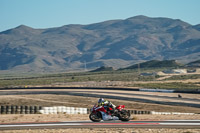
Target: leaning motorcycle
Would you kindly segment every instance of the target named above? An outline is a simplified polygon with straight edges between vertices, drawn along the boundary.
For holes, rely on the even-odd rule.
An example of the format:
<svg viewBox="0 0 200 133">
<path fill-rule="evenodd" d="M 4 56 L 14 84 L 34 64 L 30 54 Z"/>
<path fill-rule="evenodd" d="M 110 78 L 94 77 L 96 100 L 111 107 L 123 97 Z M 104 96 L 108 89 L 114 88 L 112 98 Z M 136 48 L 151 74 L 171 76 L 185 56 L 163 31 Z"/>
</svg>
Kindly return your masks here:
<svg viewBox="0 0 200 133">
<path fill-rule="evenodd" d="M 92 109 L 91 107 L 91 112 L 89 116 L 90 120 L 94 122 L 100 122 L 102 120 L 106 121 L 109 120 L 114 120 L 129 121 L 130 119 L 130 112 L 124 109 L 125 107 L 125 105 L 121 105 L 117 106 L 114 113 L 112 114 L 108 111 L 107 110 L 104 106 L 97 106 L 96 103 L 93 107 Z M 109 110 L 112 110 L 112 108 L 109 108 Z"/>
</svg>

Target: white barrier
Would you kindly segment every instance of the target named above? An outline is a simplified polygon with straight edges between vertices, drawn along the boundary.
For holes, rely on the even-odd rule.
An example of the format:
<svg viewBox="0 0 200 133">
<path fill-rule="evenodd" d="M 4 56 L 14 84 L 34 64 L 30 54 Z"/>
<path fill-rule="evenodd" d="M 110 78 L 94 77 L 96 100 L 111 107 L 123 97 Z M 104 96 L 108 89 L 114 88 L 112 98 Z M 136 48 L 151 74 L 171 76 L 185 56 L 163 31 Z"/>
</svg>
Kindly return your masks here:
<svg viewBox="0 0 200 133">
<path fill-rule="evenodd" d="M 52 107 L 44 107 L 40 110 L 38 111 L 42 114 L 57 114 L 61 113 L 68 114 L 88 114 L 87 108 L 77 108 L 73 107 L 59 106 L 54 106 Z M 135 114 L 147 114 L 162 115 L 193 115 L 196 113 L 187 113 L 171 112 L 163 112 L 147 111 L 135 111 L 131 110 L 133 111 L 129 111 Z"/>
<path fill-rule="evenodd" d="M 42 114 L 57 114 L 61 113 L 72 114 L 87 114 L 87 108 L 79 108 L 71 107 L 59 106 L 55 106 L 53 107 L 44 107 L 40 110 L 38 111 Z"/>
<path fill-rule="evenodd" d="M 173 93 L 174 91 L 174 90 L 160 89 L 149 89 L 141 88 L 143 89 L 139 89 L 139 91 L 143 91 L 152 92 L 160 92 Z"/>
<path fill-rule="evenodd" d="M 186 113 L 172 112 L 159 112 L 151 111 L 151 114 L 160 115 L 194 115 L 196 113 Z"/>
</svg>

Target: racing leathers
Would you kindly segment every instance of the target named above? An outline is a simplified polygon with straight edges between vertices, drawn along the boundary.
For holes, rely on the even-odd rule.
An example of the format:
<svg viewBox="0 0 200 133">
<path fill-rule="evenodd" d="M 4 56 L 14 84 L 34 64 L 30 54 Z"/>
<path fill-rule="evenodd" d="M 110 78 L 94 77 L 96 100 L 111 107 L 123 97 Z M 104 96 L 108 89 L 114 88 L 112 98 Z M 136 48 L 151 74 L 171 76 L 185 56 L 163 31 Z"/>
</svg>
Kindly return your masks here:
<svg viewBox="0 0 200 133">
<path fill-rule="evenodd" d="M 116 106 L 111 102 L 107 100 L 104 100 L 100 103 L 98 103 L 98 106 L 102 106 L 106 109 L 109 114 L 110 111 L 111 115 L 115 113 L 115 110 Z M 110 108 L 111 108 L 111 109 L 110 110 Z"/>
</svg>

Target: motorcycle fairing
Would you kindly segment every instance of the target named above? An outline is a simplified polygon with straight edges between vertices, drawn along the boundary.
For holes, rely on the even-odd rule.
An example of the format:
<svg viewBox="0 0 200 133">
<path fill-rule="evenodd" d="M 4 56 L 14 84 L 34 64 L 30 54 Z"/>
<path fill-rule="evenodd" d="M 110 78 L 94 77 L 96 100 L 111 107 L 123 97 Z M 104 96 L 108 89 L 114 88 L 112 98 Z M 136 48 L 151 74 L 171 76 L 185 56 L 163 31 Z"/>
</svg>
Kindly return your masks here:
<svg viewBox="0 0 200 133">
<path fill-rule="evenodd" d="M 115 116 L 108 115 L 107 113 L 103 112 L 101 112 L 102 116 L 102 118 L 104 121 L 113 120 L 119 120 L 119 118 Z"/>
</svg>

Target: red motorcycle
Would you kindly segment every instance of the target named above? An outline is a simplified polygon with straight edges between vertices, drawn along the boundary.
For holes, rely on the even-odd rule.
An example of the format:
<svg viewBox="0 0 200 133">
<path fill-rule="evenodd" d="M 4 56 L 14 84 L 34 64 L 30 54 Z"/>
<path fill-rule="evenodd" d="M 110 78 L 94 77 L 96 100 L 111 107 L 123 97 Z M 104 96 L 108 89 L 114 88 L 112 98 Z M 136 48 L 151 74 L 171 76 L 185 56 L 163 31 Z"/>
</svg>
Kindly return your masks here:
<svg viewBox="0 0 200 133">
<path fill-rule="evenodd" d="M 114 113 L 111 113 L 112 109 L 112 108 L 107 107 L 103 106 L 98 106 L 95 104 L 91 110 L 91 112 L 89 116 L 90 120 L 92 120 L 94 122 L 100 122 L 102 120 L 106 121 L 107 120 L 114 120 L 129 121 L 130 119 L 130 112 L 129 112 L 123 108 L 125 108 L 125 105 L 121 105 L 117 106 Z"/>
</svg>

